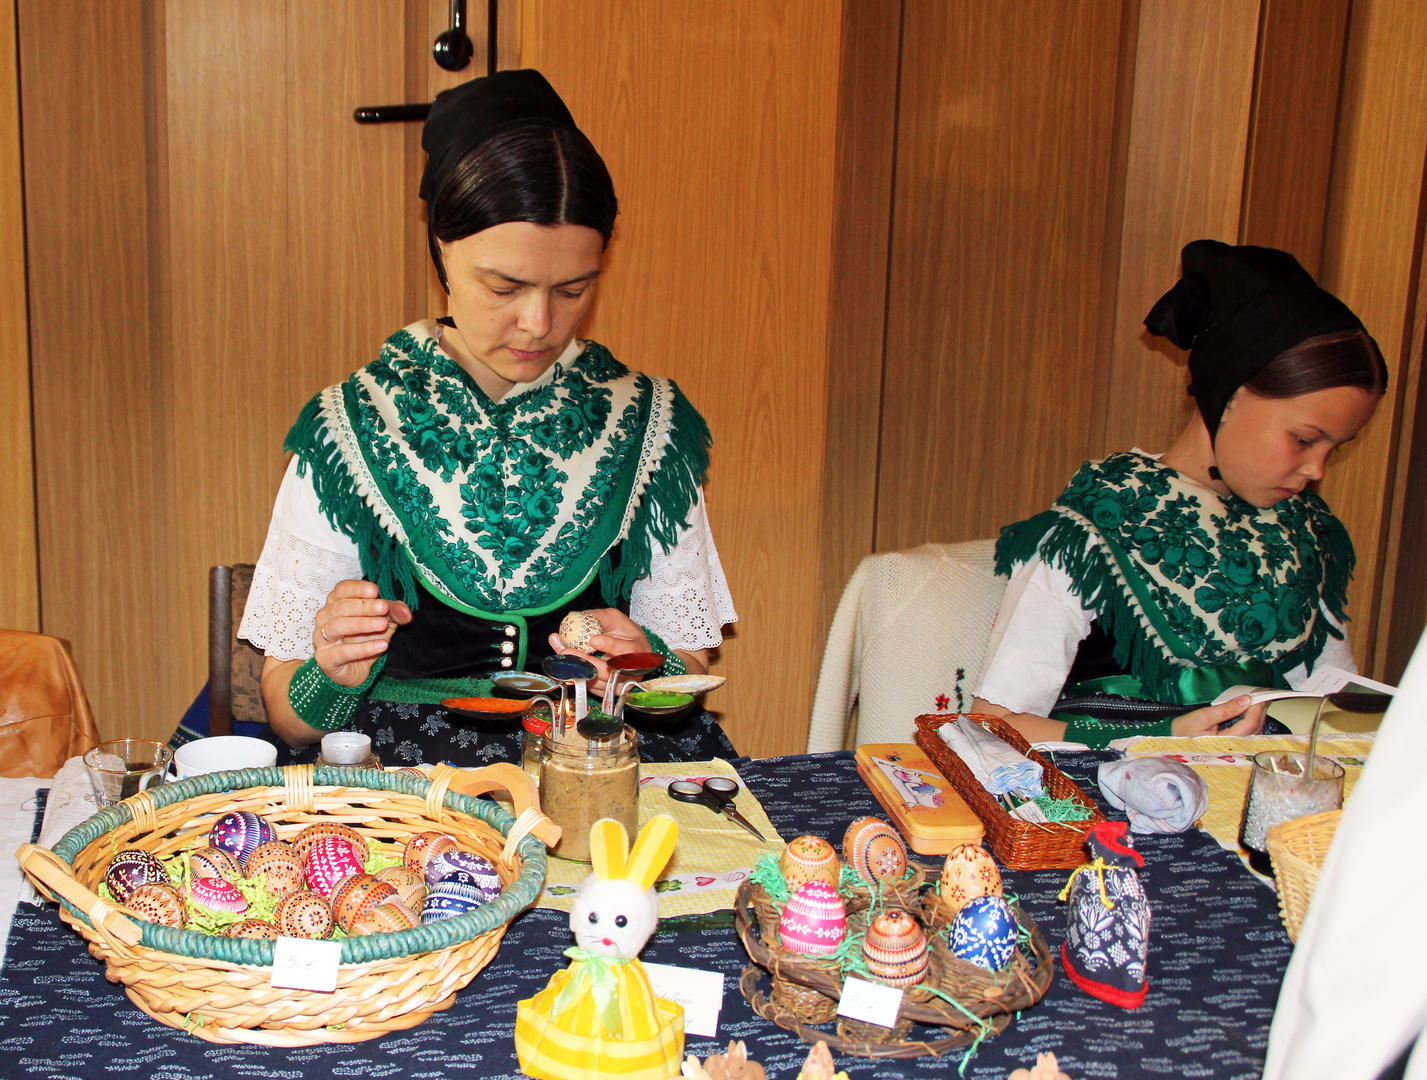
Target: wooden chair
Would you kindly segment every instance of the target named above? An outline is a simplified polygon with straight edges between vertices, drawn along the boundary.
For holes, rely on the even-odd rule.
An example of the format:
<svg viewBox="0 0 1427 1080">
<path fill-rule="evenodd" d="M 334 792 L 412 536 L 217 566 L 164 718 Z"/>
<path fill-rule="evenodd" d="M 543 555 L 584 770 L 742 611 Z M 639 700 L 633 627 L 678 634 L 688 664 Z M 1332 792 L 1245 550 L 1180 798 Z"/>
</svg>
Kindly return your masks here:
<svg viewBox="0 0 1427 1080">
<path fill-rule="evenodd" d="M 236 636 L 251 586 L 254 567 L 251 563 L 210 567 L 209 586 L 209 736 L 232 735 L 234 720 L 267 724 L 267 716 L 262 699 L 260 682 L 264 659 L 262 652 Z"/>
</svg>

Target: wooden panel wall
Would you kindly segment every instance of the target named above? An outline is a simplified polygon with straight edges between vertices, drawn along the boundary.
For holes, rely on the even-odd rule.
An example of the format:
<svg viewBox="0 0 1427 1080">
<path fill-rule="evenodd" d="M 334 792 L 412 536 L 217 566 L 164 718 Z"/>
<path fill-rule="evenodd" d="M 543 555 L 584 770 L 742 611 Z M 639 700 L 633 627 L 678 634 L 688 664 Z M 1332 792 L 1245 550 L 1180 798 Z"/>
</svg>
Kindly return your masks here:
<svg viewBox="0 0 1427 1080">
<path fill-rule="evenodd" d="M 589 333 L 635 368 L 674 377 L 708 419 L 715 439 L 708 495 L 712 523 L 741 618 L 717 668 L 730 682 L 711 700 L 741 752 L 761 755 L 802 749 L 821 641 L 817 633 L 826 364 L 841 4 L 831 0 L 693 0 L 676 6 L 648 0 L 616 4 L 539 0 L 526 8 L 521 62 L 544 70 L 608 162 L 621 200 L 621 211 Z"/>
<path fill-rule="evenodd" d="M 10 3 L 0 6 L 0 509 L 0 627 L 34 631 L 40 627 L 32 435 L 21 152 L 20 142 L 15 7 Z"/>
</svg>

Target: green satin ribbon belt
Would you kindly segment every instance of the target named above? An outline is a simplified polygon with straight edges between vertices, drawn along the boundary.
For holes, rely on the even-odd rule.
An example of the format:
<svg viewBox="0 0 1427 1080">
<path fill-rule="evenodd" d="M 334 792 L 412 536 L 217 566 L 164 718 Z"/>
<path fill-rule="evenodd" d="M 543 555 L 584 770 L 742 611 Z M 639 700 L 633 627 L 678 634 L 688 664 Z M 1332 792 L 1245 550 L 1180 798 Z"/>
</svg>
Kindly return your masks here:
<svg viewBox="0 0 1427 1080">
<path fill-rule="evenodd" d="M 621 958 L 596 955 L 576 945 L 564 951 L 564 955 L 575 961 L 570 968 L 570 978 L 554 1002 L 552 1014 L 557 1016 L 576 1005 L 586 993 L 592 993 L 602 1023 L 607 1033 L 618 1038 L 623 1035 L 623 1027 L 619 1001 L 619 979 L 614 968 L 630 962 Z"/>
</svg>

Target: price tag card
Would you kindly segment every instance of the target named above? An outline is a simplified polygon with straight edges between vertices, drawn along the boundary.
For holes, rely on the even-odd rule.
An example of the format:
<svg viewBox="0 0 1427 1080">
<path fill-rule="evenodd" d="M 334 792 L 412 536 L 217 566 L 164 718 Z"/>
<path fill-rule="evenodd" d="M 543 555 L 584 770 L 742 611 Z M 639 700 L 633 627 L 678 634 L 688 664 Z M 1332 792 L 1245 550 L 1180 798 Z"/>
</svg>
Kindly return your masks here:
<svg viewBox="0 0 1427 1080">
<path fill-rule="evenodd" d="M 341 942 L 279 937 L 274 944 L 274 961 L 270 984 L 275 988 L 286 988 L 328 993 L 336 991 L 341 951 Z"/>
<path fill-rule="evenodd" d="M 844 982 L 838 1008 L 838 1015 L 891 1029 L 896 1024 L 903 995 L 903 990 L 872 983 L 862 979 L 846 978 Z"/>
<path fill-rule="evenodd" d="M 682 1005 L 684 1009 L 684 1027 L 686 1033 L 704 1037 L 716 1037 L 724 989 L 722 973 L 654 963 L 643 963 L 655 992 L 658 996 Z"/>
</svg>

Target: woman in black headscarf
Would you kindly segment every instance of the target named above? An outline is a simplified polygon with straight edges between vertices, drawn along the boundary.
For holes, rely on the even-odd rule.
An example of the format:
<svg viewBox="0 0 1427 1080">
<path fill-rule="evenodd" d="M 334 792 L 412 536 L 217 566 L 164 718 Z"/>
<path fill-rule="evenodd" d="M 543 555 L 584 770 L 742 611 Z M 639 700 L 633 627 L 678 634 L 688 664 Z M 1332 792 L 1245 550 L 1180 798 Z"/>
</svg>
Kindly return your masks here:
<svg viewBox="0 0 1427 1080">
<path fill-rule="evenodd" d="M 555 633 L 567 611 L 594 611 L 604 629 L 590 644 L 603 683 L 603 655 L 657 651 L 666 657 L 662 674 L 700 673 L 734 613 L 701 502 L 710 441 L 703 419 L 671 381 L 631 372 L 599 344 L 576 337 L 593 297 L 618 206 L 606 166 L 548 82 L 535 71 L 506 71 L 439 94 L 422 133 L 428 160 L 419 191 L 427 206 L 431 256 L 450 297 L 448 317 L 397 330 L 368 367 L 312 398 L 284 444 L 295 455 L 282 486 L 239 634 L 266 651 L 262 690 L 273 733 L 291 748 L 309 747 L 329 731 L 347 727 L 368 733 L 388 764 L 479 763 L 519 754 L 514 722 L 490 732 L 462 724 L 439 704 L 443 699 L 491 695 L 493 675 L 535 668 L 561 644 Z M 734 748 L 702 710 L 680 726 L 647 733 L 646 755 L 666 759 L 732 756 Z"/>
<path fill-rule="evenodd" d="M 1367 424 L 1384 392 L 1388 375 L 1378 348 L 1355 315 L 1282 251 L 1200 239 L 1183 248 L 1181 280 L 1152 308 L 1145 325 L 1190 352 L 1191 391 L 1199 410 L 1172 448 L 1159 457 L 1134 450 L 1084 464 L 1050 510 L 1004 529 L 997 547 L 997 572 L 1010 576 L 973 709 L 1004 716 L 1031 740 L 1065 739 L 1099 746 L 1128 735 L 1248 734 L 1261 729 L 1264 709 L 1240 697 L 1216 707 L 1206 704 L 1232 686 L 1300 686 L 1320 662 L 1355 671 L 1343 630 L 1347 586 L 1355 558 L 1347 532 L 1309 485 L 1321 478 L 1330 454 Z"/>
</svg>

